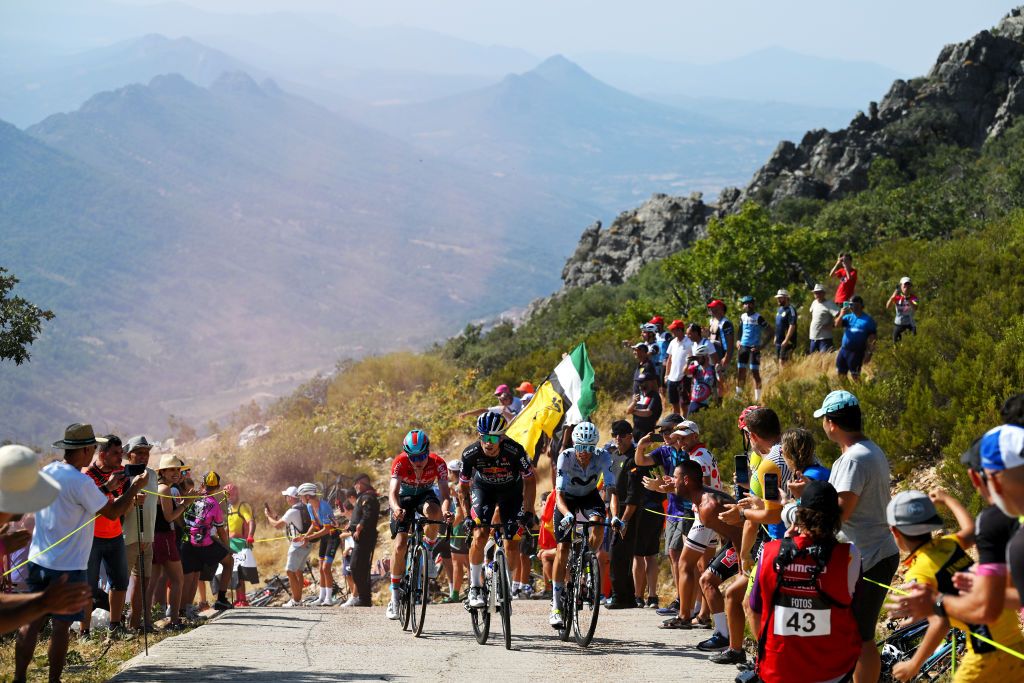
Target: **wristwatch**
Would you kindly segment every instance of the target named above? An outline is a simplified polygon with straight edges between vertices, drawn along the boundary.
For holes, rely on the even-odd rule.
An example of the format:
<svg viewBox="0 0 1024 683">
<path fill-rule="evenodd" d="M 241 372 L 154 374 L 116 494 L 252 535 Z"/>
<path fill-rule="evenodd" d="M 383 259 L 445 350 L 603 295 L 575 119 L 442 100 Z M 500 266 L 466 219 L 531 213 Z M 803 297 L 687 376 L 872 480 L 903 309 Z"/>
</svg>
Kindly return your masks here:
<svg viewBox="0 0 1024 683">
<path fill-rule="evenodd" d="M 746 520 L 745 510 L 743 508 L 739 508 L 739 515 L 742 520 Z"/>
<path fill-rule="evenodd" d="M 945 618 L 947 617 L 947 614 L 943 604 L 944 599 L 945 595 L 940 593 L 933 604 L 933 612 L 938 616 Z"/>
</svg>

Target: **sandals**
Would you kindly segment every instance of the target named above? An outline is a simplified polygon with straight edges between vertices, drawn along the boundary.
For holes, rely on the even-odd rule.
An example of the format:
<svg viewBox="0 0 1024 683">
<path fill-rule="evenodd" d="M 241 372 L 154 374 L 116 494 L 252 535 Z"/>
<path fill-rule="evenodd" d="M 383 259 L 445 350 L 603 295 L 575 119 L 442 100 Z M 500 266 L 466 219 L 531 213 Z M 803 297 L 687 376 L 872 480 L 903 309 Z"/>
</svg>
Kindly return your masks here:
<svg viewBox="0 0 1024 683">
<path fill-rule="evenodd" d="M 672 629 L 687 630 L 693 628 L 691 623 L 677 616 L 664 621 L 658 628 L 661 629 Z"/>
</svg>

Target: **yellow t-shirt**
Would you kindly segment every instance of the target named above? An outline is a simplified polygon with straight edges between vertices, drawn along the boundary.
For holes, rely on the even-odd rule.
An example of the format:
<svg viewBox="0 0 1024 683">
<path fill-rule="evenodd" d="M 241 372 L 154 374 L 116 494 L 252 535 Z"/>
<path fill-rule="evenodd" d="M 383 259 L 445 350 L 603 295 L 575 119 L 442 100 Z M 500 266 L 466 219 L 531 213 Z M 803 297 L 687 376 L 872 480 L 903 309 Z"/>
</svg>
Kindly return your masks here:
<svg viewBox="0 0 1024 683">
<path fill-rule="evenodd" d="M 253 521 L 253 514 L 251 506 L 248 503 L 242 502 L 237 509 L 229 505 L 227 520 L 228 529 L 230 537 L 241 537 L 245 523 Z"/>
<path fill-rule="evenodd" d="M 965 571 L 974 563 L 955 534 L 936 537 L 913 553 L 904 562 L 906 569 L 905 580 L 931 586 L 942 594 L 957 595 L 958 591 L 953 584 L 953 575 L 958 572 Z M 1004 609 L 996 622 L 986 625 L 968 624 L 952 617 L 948 618 L 952 626 L 969 634 L 977 634 L 1013 649 L 1019 649 L 1024 642 L 1016 615 L 1012 610 Z M 967 638 L 970 653 L 983 654 L 1000 651 L 993 646 L 975 638 Z"/>
</svg>

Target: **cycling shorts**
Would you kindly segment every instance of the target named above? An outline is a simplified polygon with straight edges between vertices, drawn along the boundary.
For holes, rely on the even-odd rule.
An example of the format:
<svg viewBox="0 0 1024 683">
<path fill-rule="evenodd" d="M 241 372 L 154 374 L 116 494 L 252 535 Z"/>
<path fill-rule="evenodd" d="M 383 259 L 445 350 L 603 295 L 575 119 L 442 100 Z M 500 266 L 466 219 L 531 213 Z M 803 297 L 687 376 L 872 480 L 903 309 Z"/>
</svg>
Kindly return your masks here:
<svg viewBox="0 0 1024 683">
<path fill-rule="evenodd" d="M 759 370 L 760 364 L 760 349 L 756 347 L 741 346 L 737 356 L 739 369 L 743 369 L 748 368 L 752 370 Z"/>
<path fill-rule="evenodd" d="M 428 504 L 440 505 L 440 501 L 432 489 L 415 494 L 407 496 L 399 496 L 399 507 L 406 512 L 404 520 L 400 521 L 395 517 L 393 511 L 391 517 L 390 526 L 392 538 L 396 537 L 398 533 L 408 533 L 417 513 L 422 513 L 425 505 Z"/>
<path fill-rule="evenodd" d="M 719 538 L 716 532 L 705 526 L 697 519 L 693 524 L 684 542 L 685 547 L 698 550 L 702 552 L 710 548 L 717 548 L 719 544 Z"/>
<path fill-rule="evenodd" d="M 340 536 L 339 532 L 333 532 L 320 538 L 318 557 L 328 563 L 332 563 L 340 546 Z"/>
<path fill-rule="evenodd" d="M 473 486 L 471 490 L 471 497 L 472 511 L 475 519 L 485 524 L 492 523 L 495 512 L 499 512 L 500 523 L 507 524 L 513 520 L 522 510 L 523 502 L 523 491 L 521 482 L 517 482 L 511 486 L 487 488 L 480 486 Z"/>
<path fill-rule="evenodd" d="M 852 350 L 845 347 L 841 347 L 836 357 L 836 367 L 839 374 L 849 374 L 854 377 L 858 377 L 860 373 L 866 351 L 866 349 Z"/>
<path fill-rule="evenodd" d="M 707 570 L 723 581 L 736 575 L 739 571 L 739 562 L 738 555 L 734 547 L 731 545 L 719 552 L 708 566 Z"/>
<path fill-rule="evenodd" d="M 606 516 L 606 507 L 600 491 L 596 489 L 582 496 L 572 496 L 563 494 L 563 499 L 571 513 L 578 518 L 581 516 L 588 520 L 596 517 L 603 521 Z M 554 534 L 558 543 L 569 541 L 571 534 L 571 529 L 563 531 L 559 525 L 563 516 L 556 504 L 553 516 Z"/>
</svg>

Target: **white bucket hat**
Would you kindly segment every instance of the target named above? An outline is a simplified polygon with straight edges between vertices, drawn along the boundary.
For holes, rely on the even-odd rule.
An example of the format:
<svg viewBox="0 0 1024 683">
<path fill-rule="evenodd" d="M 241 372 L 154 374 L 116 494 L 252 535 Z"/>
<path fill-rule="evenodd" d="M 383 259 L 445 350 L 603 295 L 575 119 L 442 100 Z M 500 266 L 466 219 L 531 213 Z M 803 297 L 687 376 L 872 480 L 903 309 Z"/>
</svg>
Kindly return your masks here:
<svg viewBox="0 0 1024 683">
<path fill-rule="evenodd" d="M 50 505 L 60 492 L 60 486 L 52 477 L 39 471 L 39 456 L 29 448 L 18 445 L 0 446 L 0 511 L 13 514 L 20 514 L 34 512 Z"/>
</svg>

